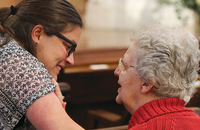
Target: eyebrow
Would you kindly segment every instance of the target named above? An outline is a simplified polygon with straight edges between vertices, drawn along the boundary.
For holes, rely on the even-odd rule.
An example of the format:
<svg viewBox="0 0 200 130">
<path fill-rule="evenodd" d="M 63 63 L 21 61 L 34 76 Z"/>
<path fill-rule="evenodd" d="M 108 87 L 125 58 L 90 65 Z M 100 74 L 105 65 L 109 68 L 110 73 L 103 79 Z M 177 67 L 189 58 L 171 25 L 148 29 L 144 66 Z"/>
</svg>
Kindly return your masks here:
<svg viewBox="0 0 200 130">
<path fill-rule="evenodd" d="M 56 33 L 55 35 L 66 41 L 70 44 L 74 46 L 77 46 L 76 42 L 73 41 L 69 39 L 65 36 L 60 33 Z"/>
</svg>

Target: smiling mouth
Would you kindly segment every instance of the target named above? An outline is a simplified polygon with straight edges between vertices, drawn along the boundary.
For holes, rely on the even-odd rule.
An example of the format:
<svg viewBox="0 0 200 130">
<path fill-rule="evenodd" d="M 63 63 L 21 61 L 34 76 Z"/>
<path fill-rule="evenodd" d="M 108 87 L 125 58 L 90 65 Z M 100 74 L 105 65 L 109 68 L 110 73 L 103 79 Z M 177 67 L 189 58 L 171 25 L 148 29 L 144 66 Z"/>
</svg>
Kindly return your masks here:
<svg viewBox="0 0 200 130">
<path fill-rule="evenodd" d="M 61 66 L 57 66 L 58 70 L 60 71 L 62 69 Z"/>
<path fill-rule="evenodd" d="M 62 67 L 58 65 L 56 66 L 57 70 L 57 75 L 61 72 L 59 71 L 63 68 Z"/>
<path fill-rule="evenodd" d="M 63 70 L 65 66 L 64 64 L 58 64 L 57 67 L 59 70 L 59 72 L 62 68 Z"/>
</svg>

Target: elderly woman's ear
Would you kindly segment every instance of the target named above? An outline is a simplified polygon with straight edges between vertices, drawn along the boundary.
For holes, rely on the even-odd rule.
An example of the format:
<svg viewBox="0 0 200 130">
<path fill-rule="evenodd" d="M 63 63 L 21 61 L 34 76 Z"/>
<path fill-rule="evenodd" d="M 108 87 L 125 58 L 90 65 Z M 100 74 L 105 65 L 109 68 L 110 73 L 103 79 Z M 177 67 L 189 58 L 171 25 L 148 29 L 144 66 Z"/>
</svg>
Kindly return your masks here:
<svg viewBox="0 0 200 130">
<path fill-rule="evenodd" d="M 155 84 L 151 83 L 153 84 L 144 83 L 141 88 L 141 93 L 144 94 L 149 92 L 153 86 Z"/>
</svg>

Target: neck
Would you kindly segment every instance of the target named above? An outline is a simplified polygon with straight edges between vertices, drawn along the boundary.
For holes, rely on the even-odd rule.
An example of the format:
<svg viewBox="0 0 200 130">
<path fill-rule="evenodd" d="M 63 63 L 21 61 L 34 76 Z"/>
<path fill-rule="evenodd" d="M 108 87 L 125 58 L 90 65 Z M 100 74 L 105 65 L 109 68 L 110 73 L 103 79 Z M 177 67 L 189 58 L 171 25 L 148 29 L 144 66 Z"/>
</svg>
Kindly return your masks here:
<svg viewBox="0 0 200 130">
<path fill-rule="evenodd" d="M 155 94 L 150 93 L 146 93 L 142 95 L 141 95 L 137 103 L 135 103 L 132 107 L 131 111 L 129 111 L 132 115 L 138 108 L 151 101 L 155 100 L 160 99 L 160 97 L 153 95 Z"/>
</svg>

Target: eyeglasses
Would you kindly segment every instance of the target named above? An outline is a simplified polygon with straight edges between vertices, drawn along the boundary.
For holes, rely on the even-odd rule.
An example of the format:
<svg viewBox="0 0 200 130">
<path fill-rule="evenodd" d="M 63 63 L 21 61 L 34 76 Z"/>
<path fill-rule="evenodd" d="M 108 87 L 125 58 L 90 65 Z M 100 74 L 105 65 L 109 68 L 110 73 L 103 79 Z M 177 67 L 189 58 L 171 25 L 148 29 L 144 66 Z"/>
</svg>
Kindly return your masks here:
<svg viewBox="0 0 200 130">
<path fill-rule="evenodd" d="M 67 50 L 68 52 L 68 57 L 74 52 L 77 46 L 77 44 L 69 39 L 63 35 L 59 33 L 56 33 L 55 35 L 60 38 L 72 45 L 72 47 Z"/>
<path fill-rule="evenodd" d="M 118 69 L 120 72 L 124 72 L 125 70 L 125 66 L 123 62 L 123 59 L 121 58 L 120 57 L 118 65 Z M 128 66 L 134 68 L 134 66 L 130 65 L 132 66 Z"/>
</svg>

